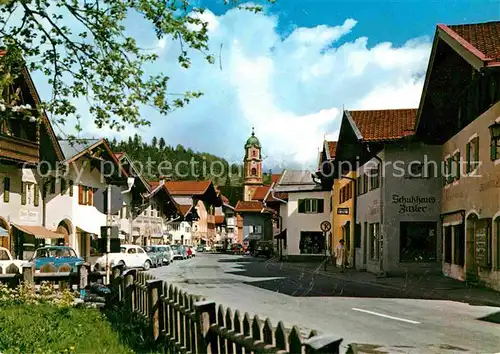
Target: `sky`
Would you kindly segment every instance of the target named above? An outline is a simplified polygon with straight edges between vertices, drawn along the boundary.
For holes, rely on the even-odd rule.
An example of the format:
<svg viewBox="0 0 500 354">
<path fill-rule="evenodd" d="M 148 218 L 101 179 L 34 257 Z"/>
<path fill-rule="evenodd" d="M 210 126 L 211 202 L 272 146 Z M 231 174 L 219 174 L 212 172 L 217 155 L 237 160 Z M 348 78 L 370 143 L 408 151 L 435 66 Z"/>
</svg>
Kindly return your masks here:
<svg viewBox="0 0 500 354">
<path fill-rule="evenodd" d="M 162 71 L 170 77 L 169 92 L 202 91 L 205 95 L 166 117 L 151 109 L 144 109 L 143 114 L 153 124 L 139 129 L 129 128 L 119 133 L 95 127 L 90 116 L 84 113 L 86 107 L 85 100 L 78 101 L 86 137 L 115 137 L 122 140 L 137 132 L 146 142 L 153 137 L 163 137 L 169 145 L 181 144 L 196 151 L 212 153 L 233 162 L 241 162 L 245 153 L 243 147 L 253 128 L 263 145 L 264 170 L 314 165 L 324 139 L 333 140 L 337 138 L 343 109 L 413 108 L 418 107 L 436 23 L 453 24 L 491 21 L 500 19 L 500 2 L 475 0 L 461 1 L 395 1 L 277 0 L 275 4 L 266 4 L 263 12 L 258 14 L 225 5 L 223 0 L 207 0 L 194 3 L 207 9 L 202 18 L 209 23 L 210 50 L 217 62 L 210 66 L 199 53 L 191 53 L 193 66 L 188 70 L 183 69 L 175 62 L 179 52 L 178 43 L 165 39 L 158 40 L 148 26 L 136 18 L 128 18 L 127 29 L 134 32 L 139 44 L 159 53 L 159 61 L 148 69 L 151 73 Z M 34 78 L 36 85 L 45 85 L 46 78 L 35 73 Z"/>
</svg>

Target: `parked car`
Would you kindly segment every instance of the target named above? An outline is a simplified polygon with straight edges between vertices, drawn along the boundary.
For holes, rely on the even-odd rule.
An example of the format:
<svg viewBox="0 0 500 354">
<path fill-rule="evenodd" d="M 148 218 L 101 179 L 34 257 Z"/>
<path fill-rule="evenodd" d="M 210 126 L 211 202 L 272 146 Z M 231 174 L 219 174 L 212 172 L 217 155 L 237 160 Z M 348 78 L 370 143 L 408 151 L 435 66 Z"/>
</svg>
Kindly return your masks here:
<svg viewBox="0 0 500 354">
<path fill-rule="evenodd" d="M 274 252 L 273 243 L 272 241 L 257 241 L 255 249 L 253 254 L 256 258 L 257 257 L 262 255 L 268 258 L 272 257 Z"/>
<path fill-rule="evenodd" d="M 152 267 L 158 267 L 163 265 L 163 260 L 164 256 L 163 251 L 156 246 L 145 246 L 144 249 L 150 258 L 152 262 Z"/>
<path fill-rule="evenodd" d="M 39 271 L 41 267 L 47 264 L 53 264 L 57 270 L 64 265 L 68 265 L 71 267 L 71 271 L 76 272 L 79 265 L 84 263 L 84 258 L 78 257 L 74 249 L 68 246 L 46 246 L 39 248 L 35 251 L 33 258 L 29 260 L 35 264 L 35 270 Z"/>
<path fill-rule="evenodd" d="M 168 245 L 158 245 L 157 247 L 160 249 L 163 254 L 163 263 L 164 265 L 168 265 L 172 262 L 174 257 L 173 252 L 170 246 Z"/>
<path fill-rule="evenodd" d="M 109 253 L 108 255 L 111 268 L 112 266 L 120 264 L 128 268 L 142 268 L 147 271 L 153 264 L 151 259 L 141 246 L 133 245 L 121 245 L 120 249 L 120 253 Z M 95 264 L 94 269 L 99 271 L 106 269 L 106 254 L 97 259 Z"/>
<path fill-rule="evenodd" d="M 192 257 L 195 257 L 197 253 L 197 252 L 195 248 L 196 247 L 189 246 L 190 249 L 192 253 Z"/>
<path fill-rule="evenodd" d="M 204 246 L 200 245 L 198 247 L 197 245 L 196 252 L 205 252 L 206 250 Z"/>
<path fill-rule="evenodd" d="M 175 244 L 171 246 L 174 254 L 173 258 L 174 260 L 179 259 L 183 260 L 186 259 L 187 259 L 187 254 L 186 250 L 183 245 L 179 245 Z"/>
<path fill-rule="evenodd" d="M 15 260 L 8 249 L 3 247 L 0 247 L 0 274 L 5 274 L 7 270 L 8 267 L 12 264 L 13 264 L 18 268 L 19 272 L 23 271 L 21 269 L 22 265 L 27 263 L 26 261 L 22 260 Z"/>
</svg>

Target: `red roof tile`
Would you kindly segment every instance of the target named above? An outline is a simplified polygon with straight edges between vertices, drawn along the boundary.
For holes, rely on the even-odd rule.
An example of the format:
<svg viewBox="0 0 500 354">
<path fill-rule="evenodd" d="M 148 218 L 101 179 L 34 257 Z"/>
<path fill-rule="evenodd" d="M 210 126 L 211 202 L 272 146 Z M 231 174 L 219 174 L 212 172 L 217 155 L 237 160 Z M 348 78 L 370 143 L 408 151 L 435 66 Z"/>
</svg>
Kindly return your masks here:
<svg viewBox="0 0 500 354">
<path fill-rule="evenodd" d="M 237 212 L 258 212 L 260 213 L 264 207 L 263 203 L 259 201 L 238 201 L 236 208 L 235 208 Z"/>
<path fill-rule="evenodd" d="M 384 141 L 400 139 L 414 134 L 415 121 L 416 117 L 417 109 L 390 109 L 388 110 L 383 110 L 349 111 L 350 114 L 365 141 Z"/>
<path fill-rule="evenodd" d="M 215 224 L 222 224 L 224 221 L 224 215 L 215 215 Z"/>
<path fill-rule="evenodd" d="M 260 186 L 256 188 L 252 197 L 252 201 L 253 200 L 263 201 L 270 188 L 270 186 Z"/>
<path fill-rule="evenodd" d="M 335 158 L 337 143 L 336 141 L 326 141 L 327 145 L 330 156 L 332 159 Z"/>
<path fill-rule="evenodd" d="M 175 195 L 201 195 L 205 193 L 210 186 L 212 182 L 210 181 L 169 181 L 164 183 L 170 194 Z"/>
<path fill-rule="evenodd" d="M 279 179 L 281 177 L 281 173 L 279 174 L 273 174 L 271 175 L 271 179 L 272 183 L 276 183 Z"/>
<path fill-rule="evenodd" d="M 472 24 L 452 25 L 446 26 L 441 25 L 440 27 L 446 30 L 446 27 L 455 33 L 467 42 L 467 43 L 461 43 L 471 52 L 471 47 L 482 53 L 484 57 L 480 59 L 487 61 L 491 61 L 500 62 L 500 21 L 495 21 L 491 22 Z"/>
</svg>

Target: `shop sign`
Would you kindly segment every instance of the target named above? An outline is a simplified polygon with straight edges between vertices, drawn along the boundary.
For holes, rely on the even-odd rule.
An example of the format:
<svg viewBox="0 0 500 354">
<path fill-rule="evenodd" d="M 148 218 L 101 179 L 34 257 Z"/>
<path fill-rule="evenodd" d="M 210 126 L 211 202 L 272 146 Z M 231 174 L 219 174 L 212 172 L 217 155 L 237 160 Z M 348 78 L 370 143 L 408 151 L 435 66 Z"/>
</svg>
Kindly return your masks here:
<svg viewBox="0 0 500 354">
<path fill-rule="evenodd" d="M 19 219 L 20 221 L 27 222 L 32 222 L 36 223 L 38 220 L 38 212 L 30 210 L 22 209 L 24 210 L 20 210 Z"/>
<path fill-rule="evenodd" d="M 337 208 L 337 214 L 342 215 L 348 215 L 349 213 L 349 208 Z"/>
<path fill-rule="evenodd" d="M 433 197 L 428 197 L 412 196 L 408 197 L 404 196 L 401 196 L 397 194 L 392 194 L 392 204 L 399 204 L 399 214 L 408 213 L 425 213 L 428 207 L 436 202 L 436 199 Z"/>
</svg>

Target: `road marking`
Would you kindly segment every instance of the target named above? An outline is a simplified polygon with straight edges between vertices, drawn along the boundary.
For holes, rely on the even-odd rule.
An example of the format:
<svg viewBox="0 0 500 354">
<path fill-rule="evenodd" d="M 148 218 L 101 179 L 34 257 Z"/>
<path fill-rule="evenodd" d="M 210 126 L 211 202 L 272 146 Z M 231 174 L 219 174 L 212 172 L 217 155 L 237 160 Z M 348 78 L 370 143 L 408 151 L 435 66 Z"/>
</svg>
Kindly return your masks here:
<svg viewBox="0 0 500 354">
<path fill-rule="evenodd" d="M 375 312 L 367 310 L 356 308 L 352 308 L 352 310 L 366 313 L 382 317 L 390 319 L 396 320 L 413 324 L 420 324 L 421 322 L 411 320 L 398 317 L 396 317 Z"/>
</svg>

